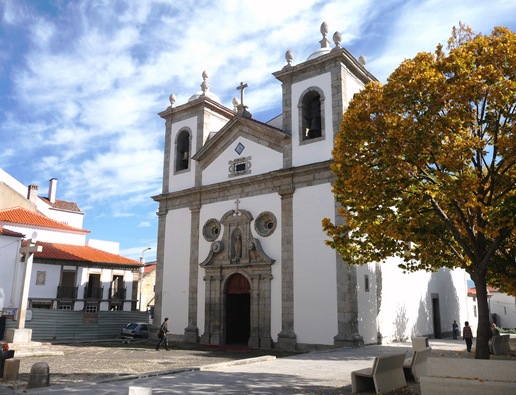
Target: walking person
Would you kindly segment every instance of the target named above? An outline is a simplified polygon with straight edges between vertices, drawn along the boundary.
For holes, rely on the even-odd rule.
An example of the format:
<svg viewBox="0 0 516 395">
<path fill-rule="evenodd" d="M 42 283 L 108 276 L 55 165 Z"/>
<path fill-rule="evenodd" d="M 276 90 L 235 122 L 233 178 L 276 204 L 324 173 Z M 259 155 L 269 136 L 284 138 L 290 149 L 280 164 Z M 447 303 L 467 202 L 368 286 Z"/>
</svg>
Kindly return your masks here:
<svg viewBox="0 0 516 395">
<path fill-rule="evenodd" d="M 494 350 L 493 343 L 495 342 L 494 337 L 500 336 L 500 333 L 496 325 L 496 323 L 492 323 L 490 327 L 491 333 L 491 337 L 489 340 L 489 345 L 490 353 L 494 354 L 495 352 L 495 348 Z"/>
<path fill-rule="evenodd" d="M 457 339 L 458 338 L 459 326 L 456 322 L 456 320 L 454 320 L 452 326 L 453 335 L 453 339 Z"/>
<path fill-rule="evenodd" d="M 158 333 L 159 342 L 158 343 L 156 347 L 156 351 L 159 351 L 160 346 L 163 342 L 165 347 L 167 351 L 169 350 L 167 338 L 167 333 L 169 332 L 168 327 L 168 322 L 169 318 L 165 318 L 162 324 Z"/>
<path fill-rule="evenodd" d="M 466 321 L 463 330 L 462 335 L 463 333 L 463 337 L 466 343 L 468 353 L 469 352 L 471 352 L 473 337 L 472 330 L 470 326 L 468 321 Z"/>
</svg>

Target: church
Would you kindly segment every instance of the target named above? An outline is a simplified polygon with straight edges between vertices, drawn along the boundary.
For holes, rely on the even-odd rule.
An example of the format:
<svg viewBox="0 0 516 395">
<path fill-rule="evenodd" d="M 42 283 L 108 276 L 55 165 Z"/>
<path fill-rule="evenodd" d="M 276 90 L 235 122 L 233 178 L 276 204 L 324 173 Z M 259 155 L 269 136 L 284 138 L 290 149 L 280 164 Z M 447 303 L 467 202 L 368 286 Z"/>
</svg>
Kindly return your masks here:
<svg viewBox="0 0 516 395">
<path fill-rule="evenodd" d="M 245 82 L 239 84 L 240 100 L 233 99 L 233 108 L 225 107 L 209 88 L 208 75 L 203 73 L 202 91 L 193 95 L 185 104 L 176 104 L 174 95 L 170 95 L 170 106 L 158 114 L 165 122 L 164 166 L 162 194 L 152 197 L 159 205 L 158 246 L 156 276 L 155 325 L 169 316 L 171 337 L 180 341 L 213 345 L 239 344 L 254 348 L 298 351 L 406 340 L 413 336 L 442 337 L 450 333 L 453 320 L 462 323 L 467 319 L 467 285 L 465 272 L 459 270 L 403 274 L 396 259 L 359 266 L 349 265 L 327 245 L 321 222 L 325 217 L 338 224 L 340 220 L 332 189 L 333 174 L 330 168 L 334 141 L 349 102 L 367 83 L 376 79 L 365 67 L 365 57 L 356 58 L 340 45 L 341 33 L 333 34 L 333 44 L 327 39 L 328 27 L 324 22 L 320 28 L 322 39 L 305 61 L 294 65 L 292 51 L 286 51 L 286 66 L 272 74 L 282 85 L 281 114 L 265 124 L 253 119 L 244 99 Z"/>
</svg>

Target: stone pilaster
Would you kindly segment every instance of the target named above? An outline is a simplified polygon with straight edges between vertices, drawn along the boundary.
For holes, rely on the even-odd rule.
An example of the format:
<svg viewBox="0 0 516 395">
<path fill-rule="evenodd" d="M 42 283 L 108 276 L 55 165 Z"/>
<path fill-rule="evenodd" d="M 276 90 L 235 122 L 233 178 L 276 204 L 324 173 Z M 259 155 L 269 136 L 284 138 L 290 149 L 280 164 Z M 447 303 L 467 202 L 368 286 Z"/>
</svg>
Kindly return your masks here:
<svg viewBox="0 0 516 395">
<path fill-rule="evenodd" d="M 358 304 L 356 267 L 352 265 L 348 265 L 336 252 L 336 259 L 337 298 L 338 332 L 334 339 L 334 345 L 338 347 L 357 347 L 363 345 L 363 339 L 358 330 Z M 338 214 L 338 210 L 336 205 L 335 210 L 336 217 L 335 222 L 337 226 L 343 224 L 344 218 Z"/>
<path fill-rule="evenodd" d="M 160 203 L 160 207 L 158 213 L 158 234 L 157 247 L 156 270 L 155 295 L 155 300 L 154 323 L 161 323 L 163 320 L 162 308 L 163 302 L 162 298 L 163 292 L 163 276 L 165 261 L 164 251 L 165 247 L 165 237 L 167 213 L 166 202 L 167 201 Z"/>
<path fill-rule="evenodd" d="M 184 332 L 184 341 L 188 343 L 198 343 L 199 330 L 197 326 L 197 307 L 198 285 L 198 275 L 199 265 L 198 267 L 199 258 L 198 254 L 199 248 L 200 211 L 200 206 L 198 205 L 190 208 L 191 212 L 191 228 L 190 251 L 189 284 L 188 315 L 188 325 Z"/>
<path fill-rule="evenodd" d="M 282 241 L 281 272 L 282 276 L 281 296 L 282 310 L 282 329 L 278 336 L 278 340 L 277 345 L 278 349 L 293 351 L 296 349 L 297 339 L 294 329 L 294 284 L 293 261 L 293 200 L 294 188 L 291 184 L 287 186 L 282 186 L 278 192 L 281 195 Z"/>
</svg>

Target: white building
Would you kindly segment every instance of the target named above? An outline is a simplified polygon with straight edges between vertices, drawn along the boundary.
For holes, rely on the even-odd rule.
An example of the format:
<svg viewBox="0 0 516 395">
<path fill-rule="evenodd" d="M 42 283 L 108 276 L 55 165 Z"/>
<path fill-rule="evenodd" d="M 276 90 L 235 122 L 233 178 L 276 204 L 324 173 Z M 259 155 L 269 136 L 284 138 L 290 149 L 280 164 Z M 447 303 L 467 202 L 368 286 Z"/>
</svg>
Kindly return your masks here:
<svg viewBox="0 0 516 395">
<path fill-rule="evenodd" d="M 511 296 L 501 292 L 497 289 L 491 288 L 489 291 L 491 295 L 489 305 L 491 314 L 494 322 L 496 322 L 497 326 L 505 328 L 516 328 L 516 296 Z"/>
<path fill-rule="evenodd" d="M 82 229 L 83 215 L 76 203 L 56 199 L 57 179 L 50 179 L 48 196 L 38 196 L 38 187 L 33 184 L 27 188 L 0 168 L 0 266 L 6 275 L 0 277 L 0 300 L 2 309 L 16 308 L 20 306 L 20 292 L 25 266 L 19 250 L 36 231 L 37 237 L 37 244 L 43 247 L 42 251 L 35 253 L 33 263 L 30 282 L 28 308 L 33 309 L 39 308 L 83 311 L 93 313 L 100 311 L 126 311 L 137 310 L 137 283 L 133 283 L 134 274 L 142 265 L 137 261 L 120 256 L 118 243 L 88 239 L 89 230 Z"/>
<path fill-rule="evenodd" d="M 347 266 L 335 251 L 325 245 L 326 236 L 320 223 L 325 216 L 338 224 L 336 204 L 332 192 L 333 175 L 330 169 L 334 139 L 349 101 L 367 83 L 376 79 L 365 67 L 365 59 L 358 60 L 340 45 L 338 33 L 334 35 L 335 46 L 326 39 L 327 29 L 323 23 L 321 46 L 302 63 L 293 66 L 290 50 L 286 55 L 287 64 L 273 75 L 282 83 L 282 113 L 267 124 L 254 120 L 245 104 L 234 100 L 235 108 L 226 108 L 210 90 L 205 72 L 202 92 L 192 96 L 188 102 L 177 106 L 171 94 L 171 106 L 159 114 L 166 121 L 163 192 L 154 198 L 159 204 L 159 219 L 156 294 L 156 320 L 172 317 L 170 328 L 173 334 L 186 341 L 210 344 L 244 343 L 256 348 L 302 349 L 375 343 L 381 338 L 385 341 L 404 339 L 417 335 L 440 337 L 450 333 L 453 320 L 463 322 L 466 317 L 466 279 L 463 271 L 403 274 L 393 259 L 379 265 L 374 263 L 361 267 Z"/>
</svg>

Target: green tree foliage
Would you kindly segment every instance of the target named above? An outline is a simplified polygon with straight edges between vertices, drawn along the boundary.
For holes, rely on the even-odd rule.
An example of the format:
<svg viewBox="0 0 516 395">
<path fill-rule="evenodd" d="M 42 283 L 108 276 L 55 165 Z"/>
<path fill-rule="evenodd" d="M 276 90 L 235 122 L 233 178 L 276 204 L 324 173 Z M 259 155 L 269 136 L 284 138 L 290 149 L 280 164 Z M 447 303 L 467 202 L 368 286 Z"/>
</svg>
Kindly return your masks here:
<svg viewBox="0 0 516 395">
<path fill-rule="evenodd" d="M 516 34 L 503 27 L 496 27 L 490 35 L 475 34 L 467 27 L 460 25 L 449 40 L 447 53 L 439 44 L 435 53 L 419 53 L 412 59 L 404 61 L 392 74 L 385 85 L 370 83 L 351 101 L 335 143 L 333 170 L 335 174 L 334 193 L 342 208 L 339 213 L 345 218 L 345 225 L 332 224 L 329 219 L 323 219 L 323 226 L 330 239 L 326 242 L 352 264 L 362 264 L 395 256 L 403 259 L 402 269 L 409 271 L 421 270 L 434 271 L 443 267 L 464 269 L 475 283 L 478 301 L 479 321 L 476 358 L 488 358 L 489 319 L 486 284 L 499 287 L 502 292 L 516 294 L 516 237 L 515 233 L 516 213 Z"/>
</svg>

